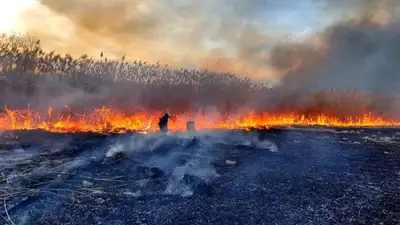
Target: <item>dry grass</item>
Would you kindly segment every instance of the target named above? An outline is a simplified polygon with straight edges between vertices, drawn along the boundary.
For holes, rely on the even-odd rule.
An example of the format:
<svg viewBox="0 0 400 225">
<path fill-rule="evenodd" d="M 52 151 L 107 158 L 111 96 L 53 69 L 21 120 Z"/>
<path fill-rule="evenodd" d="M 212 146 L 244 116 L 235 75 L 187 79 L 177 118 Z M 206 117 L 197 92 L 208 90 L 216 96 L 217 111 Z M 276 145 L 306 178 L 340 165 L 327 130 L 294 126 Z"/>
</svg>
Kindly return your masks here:
<svg viewBox="0 0 400 225">
<path fill-rule="evenodd" d="M 51 98 L 76 98 L 67 102 L 73 109 L 78 111 L 102 105 L 107 105 L 127 110 L 170 110 L 177 112 L 194 110 L 198 111 L 212 108 L 225 113 L 250 108 L 259 111 L 284 112 L 298 112 L 308 114 L 322 113 L 334 116 L 357 115 L 367 112 L 372 112 L 381 114 L 389 109 L 392 104 L 392 99 L 371 97 L 357 90 L 321 90 L 289 92 L 282 87 L 268 87 L 264 84 L 252 82 L 249 78 L 244 78 L 231 73 L 218 73 L 207 71 L 168 68 L 168 65 L 154 64 L 138 61 L 126 62 L 124 56 L 118 61 L 109 61 L 102 52 L 100 60 L 95 60 L 86 55 L 75 58 L 68 54 L 63 56 L 54 52 L 44 52 L 40 46 L 40 40 L 27 36 L 1 36 L 0 41 L 0 65 L 1 69 L 0 90 L 0 104 L 12 107 L 25 107 L 29 103 L 33 107 L 39 108 Z M 79 92 L 79 96 L 74 95 Z"/>
</svg>

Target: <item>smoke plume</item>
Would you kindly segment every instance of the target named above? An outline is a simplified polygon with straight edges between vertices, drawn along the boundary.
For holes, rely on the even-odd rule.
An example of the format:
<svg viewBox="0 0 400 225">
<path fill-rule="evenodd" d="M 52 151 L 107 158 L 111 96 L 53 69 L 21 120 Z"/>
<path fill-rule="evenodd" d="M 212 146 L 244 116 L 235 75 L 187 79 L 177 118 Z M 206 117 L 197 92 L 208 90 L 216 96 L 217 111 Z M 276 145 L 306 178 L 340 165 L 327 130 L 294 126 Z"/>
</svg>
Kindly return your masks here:
<svg viewBox="0 0 400 225">
<path fill-rule="evenodd" d="M 384 1 L 380 4 L 376 1 L 363 1 L 365 4 L 361 14 L 357 17 L 347 21 L 341 21 L 329 27 L 320 34 L 323 43 L 318 46 L 310 46 L 309 43 L 278 46 L 272 51 L 271 63 L 280 70 L 286 70 L 290 69 L 283 77 L 282 83 L 293 88 L 307 89 L 316 87 L 323 88 L 357 88 L 366 91 L 378 93 L 387 92 L 398 92 L 399 88 L 399 79 L 397 66 L 399 59 L 398 55 L 400 35 L 398 21 L 394 13 L 399 7 L 398 1 Z"/>
<path fill-rule="evenodd" d="M 371 108 L 375 111 L 397 113 L 400 108 L 399 92 L 400 88 L 400 79 L 398 66 L 400 58 L 399 52 L 400 48 L 399 42 L 400 38 L 398 12 L 400 8 L 400 2 L 392 0 L 384 1 L 358 1 L 346 1 L 346 6 L 355 10 L 344 20 L 338 20 L 304 42 L 300 43 L 280 44 L 274 47 L 271 52 L 270 63 L 276 70 L 280 71 L 280 86 L 283 91 L 278 92 L 275 96 L 260 100 L 273 106 L 291 103 L 295 102 L 306 110 L 312 109 L 314 110 L 328 106 L 328 99 L 332 99 L 330 108 L 340 104 L 347 107 L 336 107 L 336 110 L 349 111 L 343 114 L 351 114 L 360 110 L 367 110 Z M 369 95 L 367 98 L 355 97 L 357 94 L 334 100 L 335 96 L 329 96 L 329 92 L 320 91 L 313 99 L 309 97 L 308 90 L 325 90 L 333 88 L 348 89 L 357 89 Z M 331 1 L 330 13 L 335 14 L 338 9 L 343 8 L 343 1 Z M 368 101 L 361 101 L 355 100 L 368 99 Z M 304 96 L 308 96 L 305 100 Z"/>
</svg>

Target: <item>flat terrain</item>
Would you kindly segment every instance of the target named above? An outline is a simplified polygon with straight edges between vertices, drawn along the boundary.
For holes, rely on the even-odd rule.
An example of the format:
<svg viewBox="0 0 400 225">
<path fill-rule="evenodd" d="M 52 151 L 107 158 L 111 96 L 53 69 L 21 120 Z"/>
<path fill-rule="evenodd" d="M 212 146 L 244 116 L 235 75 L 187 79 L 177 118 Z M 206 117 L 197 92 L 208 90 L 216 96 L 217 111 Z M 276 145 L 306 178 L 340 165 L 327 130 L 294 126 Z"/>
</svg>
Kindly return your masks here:
<svg viewBox="0 0 400 225">
<path fill-rule="evenodd" d="M 244 133 L 243 131 L 213 131 L 196 134 L 196 138 L 188 134 L 177 134 L 165 136 L 157 134 L 142 135 L 138 134 L 113 135 L 83 134 L 54 134 L 41 131 L 25 131 L 3 132 L 0 138 L 0 216 L 2 224 L 31 224 L 105 224 L 109 225 L 126 224 L 242 224 L 250 225 L 271 224 L 400 224 L 400 129 L 277 129 Z"/>
</svg>

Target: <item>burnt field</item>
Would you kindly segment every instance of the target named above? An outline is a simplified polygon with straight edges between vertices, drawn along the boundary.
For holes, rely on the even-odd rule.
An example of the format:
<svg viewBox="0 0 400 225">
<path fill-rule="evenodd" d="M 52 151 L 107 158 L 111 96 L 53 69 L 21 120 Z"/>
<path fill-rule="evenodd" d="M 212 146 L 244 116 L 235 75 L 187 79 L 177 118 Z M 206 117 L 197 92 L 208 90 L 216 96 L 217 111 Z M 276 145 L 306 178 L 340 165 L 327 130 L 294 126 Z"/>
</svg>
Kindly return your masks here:
<svg viewBox="0 0 400 225">
<path fill-rule="evenodd" d="M 2 224 L 205 224 L 400 224 L 400 129 L 295 129 L 291 128 L 249 132 L 237 131 L 213 131 L 197 133 L 195 140 L 190 134 L 173 134 L 166 136 L 155 134 L 144 135 L 140 134 L 106 135 L 82 133 L 58 134 L 41 131 L 24 131 L 4 132 L 1 137 L 0 166 L 0 192 Z"/>
</svg>

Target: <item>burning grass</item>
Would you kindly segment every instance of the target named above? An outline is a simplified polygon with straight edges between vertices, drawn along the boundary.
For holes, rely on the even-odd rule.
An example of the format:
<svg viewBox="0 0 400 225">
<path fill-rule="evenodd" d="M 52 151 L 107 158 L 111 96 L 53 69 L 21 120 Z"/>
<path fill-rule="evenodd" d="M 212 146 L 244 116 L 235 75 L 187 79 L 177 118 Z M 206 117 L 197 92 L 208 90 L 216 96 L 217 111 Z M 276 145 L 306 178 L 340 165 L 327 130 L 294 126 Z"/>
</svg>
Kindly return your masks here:
<svg viewBox="0 0 400 225">
<path fill-rule="evenodd" d="M 50 107 L 47 116 L 41 116 L 37 111 L 31 110 L 16 110 L 6 109 L 6 113 L 0 118 L 0 130 L 21 130 L 42 129 L 54 132 L 115 132 L 117 133 L 129 131 L 154 131 L 158 129 L 157 125 L 158 119 L 164 112 L 148 114 L 149 113 L 141 113 L 127 114 L 121 111 L 105 107 L 103 107 L 84 114 L 77 114 L 69 113 L 68 115 L 56 116 L 52 115 L 52 111 Z M 308 115 L 292 113 L 290 114 L 274 114 L 250 112 L 246 114 L 231 115 L 223 117 L 218 112 L 210 112 L 206 114 L 199 113 L 195 114 L 184 113 L 175 115 L 170 123 L 170 130 L 177 131 L 182 131 L 186 129 L 186 122 L 189 120 L 196 120 L 196 129 L 235 129 L 258 128 L 267 128 L 271 126 L 318 126 L 341 127 L 395 127 L 400 126 L 400 121 L 388 120 L 381 117 L 373 115 L 369 113 L 359 117 L 347 117 L 341 118 L 322 115 Z"/>
</svg>

